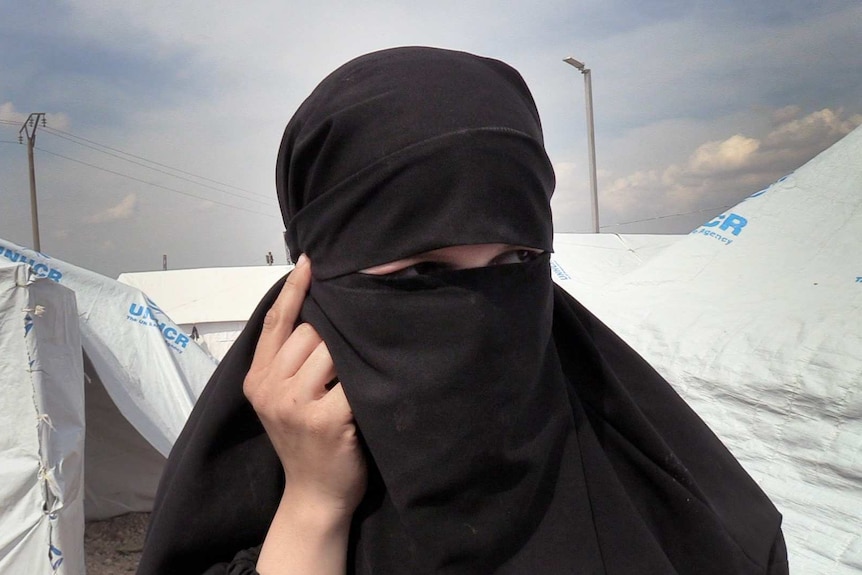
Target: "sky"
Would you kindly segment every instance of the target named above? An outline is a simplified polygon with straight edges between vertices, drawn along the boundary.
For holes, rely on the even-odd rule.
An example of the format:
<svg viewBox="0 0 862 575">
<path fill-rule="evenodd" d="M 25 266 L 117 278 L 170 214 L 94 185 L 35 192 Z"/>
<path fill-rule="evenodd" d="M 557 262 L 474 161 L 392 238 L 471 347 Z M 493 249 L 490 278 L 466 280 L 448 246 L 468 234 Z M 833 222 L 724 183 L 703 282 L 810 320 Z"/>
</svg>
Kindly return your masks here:
<svg viewBox="0 0 862 575">
<path fill-rule="evenodd" d="M 47 125 L 36 127 L 35 167 L 42 252 L 114 278 L 123 272 L 161 269 L 165 254 L 169 269 L 264 264 L 267 251 L 285 264 L 281 220 L 274 189 L 275 157 L 285 124 L 314 86 L 338 65 L 367 52 L 400 45 L 426 45 L 462 50 L 503 60 L 518 69 L 533 92 L 542 119 L 546 146 L 558 177 L 553 206 L 556 232 L 591 232 L 588 148 L 583 75 L 562 60 L 571 55 L 591 69 L 601 233 L 686 233 L 808 161 L 862 122 L 862 4 L 856 0 L 781 0 L 708 2 L 699 0 L 558 0 L 532 1 L 447 0 L 396 2 L 390 0 L 294 2 L 274 1 L 224 2 L 0 0 L 0 239 L 32 247 L 27 147 L 18 143 L 19 130 L 30 113 L 45 112 Z"/>
</svg>

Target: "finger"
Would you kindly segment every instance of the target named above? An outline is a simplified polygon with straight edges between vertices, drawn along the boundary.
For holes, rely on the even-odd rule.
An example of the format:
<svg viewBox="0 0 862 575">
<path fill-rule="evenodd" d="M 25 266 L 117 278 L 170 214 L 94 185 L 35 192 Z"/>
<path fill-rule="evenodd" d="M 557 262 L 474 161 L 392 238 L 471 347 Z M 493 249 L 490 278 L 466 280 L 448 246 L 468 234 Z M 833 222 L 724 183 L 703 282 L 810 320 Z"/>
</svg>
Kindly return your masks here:
<svg viewBox="0 0 862 575">
<path fill-rule="evenodd" d="M 321 343 L 322 339 L 312 325 L 307 323 L 301 323 L 290 335 L 270 364 L 269 373 L 277 379 L 281 379 L 293 377 Z"/>
<path fill-rule="evenodd" d="M 331 409 L 342 414 L 345 422 L 353 419 L 353 413 L 343 389 L 343 383 L 339 382 L 335 384 L 321 401 L 327 403 Z"/>
<path fill-rule="evenodd" d="M 318 399 L 327 393 L 326 385 L 336 376 L 334 365 L 325 342 L 321 341 L 301 366 L 294 377 L 298 384 L 297 392 L 311 399 Z"/>
<path fill-rule="evenodd" d="M 277 299 L 264 318 L 262 331 L 256 347 L 251 366 L 251 370 L 256 370 L 269 364 L 292 332 L 297 318 L 311 281 L 311 269 L 309 260 L 302 255 L 296 266 L 288 276 Z"/>
</svg>

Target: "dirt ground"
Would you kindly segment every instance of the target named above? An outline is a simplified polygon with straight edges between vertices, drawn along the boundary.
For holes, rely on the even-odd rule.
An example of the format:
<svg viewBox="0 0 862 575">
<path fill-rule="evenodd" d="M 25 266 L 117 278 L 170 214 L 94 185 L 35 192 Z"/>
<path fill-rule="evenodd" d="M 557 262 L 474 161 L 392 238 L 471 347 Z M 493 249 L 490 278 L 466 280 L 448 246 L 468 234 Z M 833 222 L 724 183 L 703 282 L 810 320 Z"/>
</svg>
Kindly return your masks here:
<svg viewBox="0 0 862 575">
<path fill-rule="evenodd" d="M 133 513 L 102 521 L 87 523 L 85 530 L 85 560 L 87 575 L 125 575 L 134 573 L 139 562 L 149 515 L 148 513 Z"/>
</svg>

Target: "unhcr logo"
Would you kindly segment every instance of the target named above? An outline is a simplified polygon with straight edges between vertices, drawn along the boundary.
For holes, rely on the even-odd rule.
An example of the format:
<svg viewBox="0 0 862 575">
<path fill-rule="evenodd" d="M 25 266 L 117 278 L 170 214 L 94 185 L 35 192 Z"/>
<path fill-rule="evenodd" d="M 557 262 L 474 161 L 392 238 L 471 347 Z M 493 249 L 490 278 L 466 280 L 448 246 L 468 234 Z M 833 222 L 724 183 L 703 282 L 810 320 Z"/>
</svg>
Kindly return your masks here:
<svg viewBox="0 0 862 575">
<path fill-rule="evenodd" d="M 190 338 L 176 328 L 170 325 L 164 320 L 159 317 L 165 315 L 163 311 L 151 300 L 145 296 L 146 305 L 142 305 L 134 302 L 130 304 L 127 320 L 133 321 L 145 326 L 154 326 L 158 328 L 162 336 L 168 345 L 177 352 L 181 353 L 187 348 Z"/>
<path fill-rule="evenodd" d="M 691 232 L 691 234 L 698 234 L 707 236 L 719 240 L 725 245 L 730 245 L 735 240 L 729 236 L 738 237 L 748 223 L 746 218 L 738 214 L 732 213 L 728 214 L 721 214 L 711 221 L 704 224 L 700 227 Z M 718 228 L 717 230 L 712 228 Z"/>
<path fill-rule="evenodd" d="M 552 274 L 557 280 L 571 280 L 572 278 L 564 268 L 555 260 L 552 258 L 550 263 Z"/>
<path fill-rule="evenodd" d="M 22 253 L 7 247 L 0 244 L 0 255 L 14 263 L 22 263 L 28 265 L 37 278 L 46 278 L 59 283 L 63 276 L 62 272 L 39 259 L 30 258 Z M 39 254 L 46 259 L 50 259 L 47 255 Z"/>
<path fill-rule="evenodd" d="M 765 194 L 773 188 L 773 187 L 789 178 L 793 173 L 784 176 L 779 179 L 775 182 L 764 188 L 756 192 L 743 200 L 743 201 L 747 201 L 761 196 Z"/>
</svg>

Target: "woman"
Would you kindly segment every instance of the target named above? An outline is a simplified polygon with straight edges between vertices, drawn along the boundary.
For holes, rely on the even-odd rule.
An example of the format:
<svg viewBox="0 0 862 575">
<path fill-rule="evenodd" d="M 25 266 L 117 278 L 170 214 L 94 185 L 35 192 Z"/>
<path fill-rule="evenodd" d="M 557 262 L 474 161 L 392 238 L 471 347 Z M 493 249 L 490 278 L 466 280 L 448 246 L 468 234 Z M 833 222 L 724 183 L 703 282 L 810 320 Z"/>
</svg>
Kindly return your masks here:
<svg viewBox="0 0 862 575">
<path fill-rule="evenodd" d="M 271 289 L 208 385 L 173 451 L 161 485 L 139 573 L 252 573 L 256 564 L 260 573 L 446 573 L 775 574 L 788 572 L 778 512 L 708 428 L 643 360 L 550 279 L 552 167 L 544 151 L 540 122 L 531 95 L 516 71 L 500 62 L 462 53 L 426 48 L 401 48 L 365 55 L 339 68 L 319 85 L 287 126 L 278 159 L 277 187 L 291 253 L 305 255 L 283 288 Z"/>
</svg>

